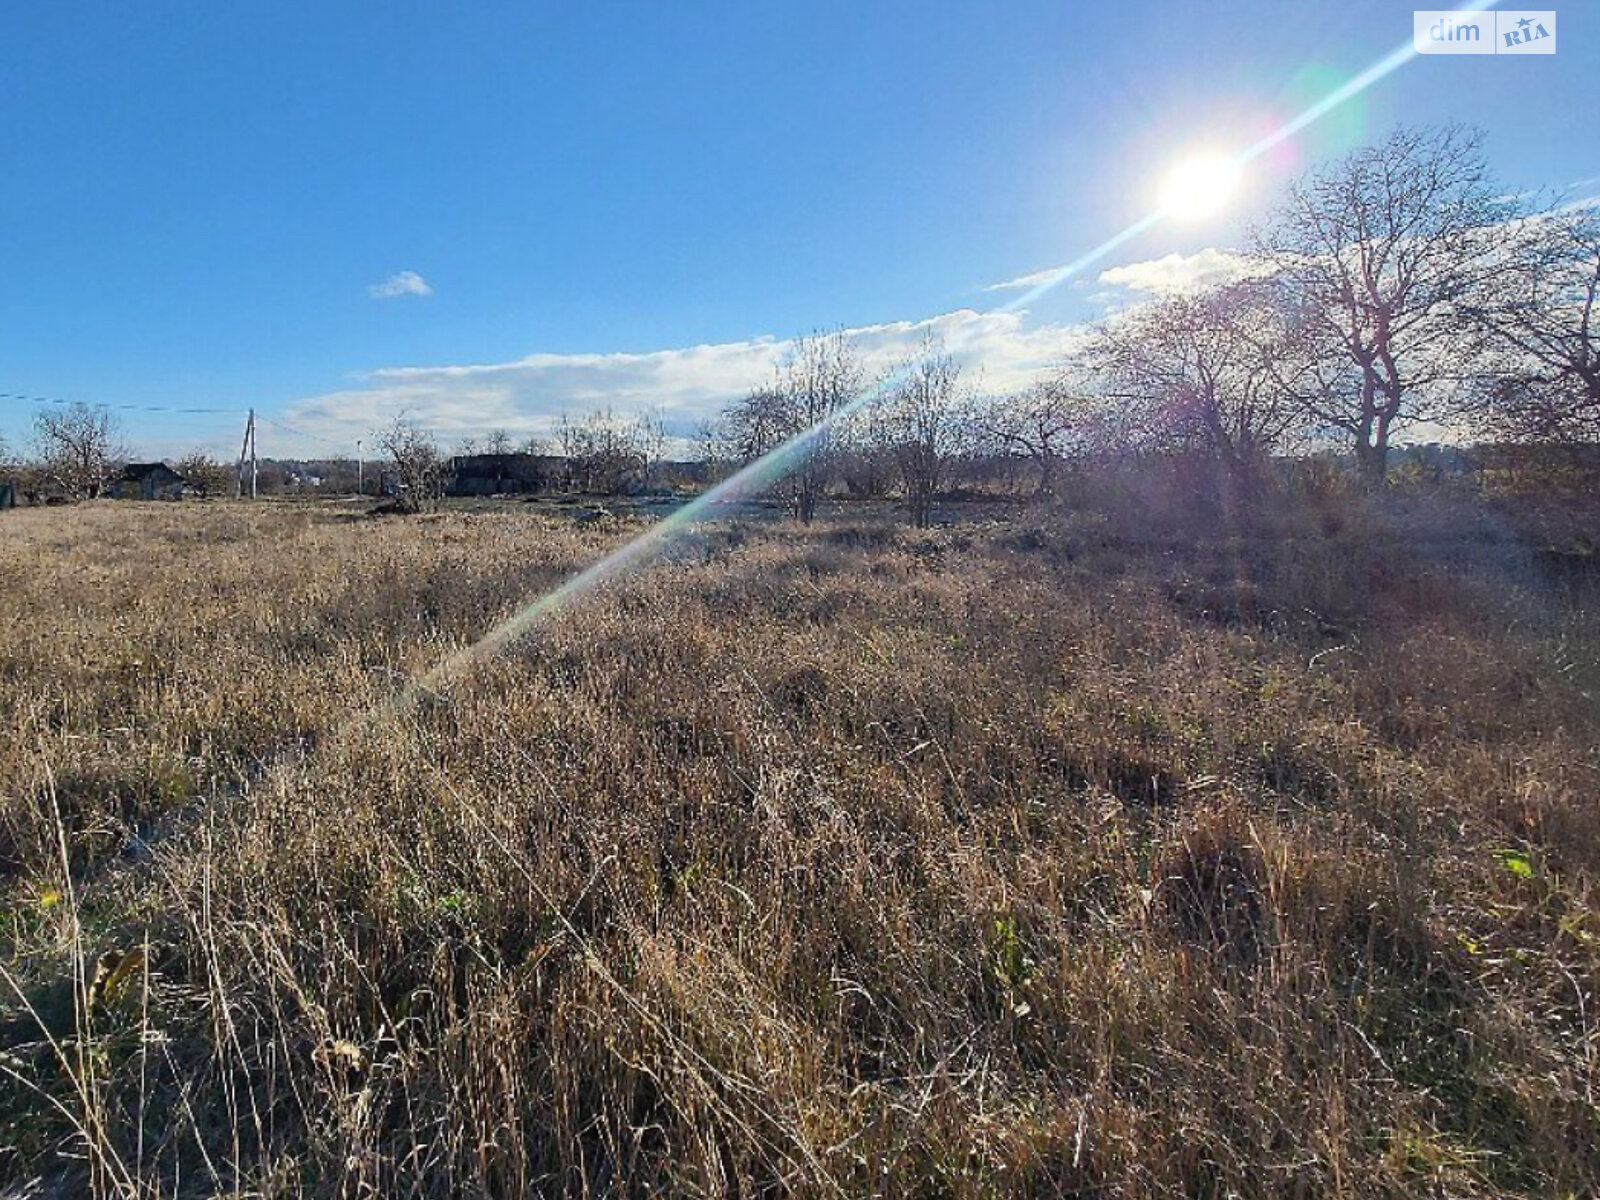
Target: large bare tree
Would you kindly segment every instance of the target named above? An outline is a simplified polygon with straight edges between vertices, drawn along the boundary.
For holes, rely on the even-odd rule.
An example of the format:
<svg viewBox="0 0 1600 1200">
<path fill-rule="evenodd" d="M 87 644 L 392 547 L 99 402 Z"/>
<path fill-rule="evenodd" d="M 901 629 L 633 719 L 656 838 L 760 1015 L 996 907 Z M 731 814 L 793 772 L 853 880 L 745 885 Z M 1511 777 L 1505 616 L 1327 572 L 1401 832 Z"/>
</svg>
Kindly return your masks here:
<svg viewBox="0 0 1600 1200">
<path fill-rule="evenodd" d="M 1392 435 L 1414 421 L 1446 418 L 1473 368 L 1474 342 L 1469 313 L 1482 289 L 1493 282 L 1495 267 L 1490 231 L 1509 215 L 1507 203 L 1496 200 L 1480 150 L 1480 134 L 1462 127 L 1397 130 L 1379 145 L 1363 148 L 1291 185 L 1271 219 L 1253 235 L 1254 247 L 1297 310 L 1310 353 L 1301 396 L 1321 424 L 1346 435 L 1364 478 L 1375 484 L 1384 480 Z"/>
<path fill-rule="evenodd" d="M 34 440 L 42 475 L 72 500 L 93 499 L 101 493 L 117 465 L 126 458 L 119 422 L 106 410 L 81 404 L 40 411 L 34 422 Z"/>
<path fill-rule="evenodd" d="M 1286 315 L 1275 285 L 1254 280 L 1155 299 L 1116 317 L 1108 324 L 1097 348 L 1111 394 L 1142 428 L 1143 441 L 1199 447 L 1216 459 L 1236 483 L 1253 487 L 1260 482 L 1265 462 L 1307 419 L 1296 385 L 1303 367 L 1299 335 Z"/>
<path fill-rule="evenodd" d="M 1492 419 L 1499 428 L 1519 438 L 1600 441 L 1600 214 L 1584 206 L 1540 213 L 1507 228 L 1500 241 L 1500 272 L 1496 287 L 1473 310 L 1496 353 L 1490 394 Z"/>
</svg>

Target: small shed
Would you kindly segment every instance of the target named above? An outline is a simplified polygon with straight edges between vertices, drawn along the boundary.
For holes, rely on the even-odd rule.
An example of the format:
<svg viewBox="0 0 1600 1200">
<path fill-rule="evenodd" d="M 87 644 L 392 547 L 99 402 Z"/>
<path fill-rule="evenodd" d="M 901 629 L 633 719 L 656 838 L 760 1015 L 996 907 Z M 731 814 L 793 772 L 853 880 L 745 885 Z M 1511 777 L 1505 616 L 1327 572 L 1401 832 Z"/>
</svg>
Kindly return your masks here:
<svg viewBox="0 0 1600 1200">
<path fill-rule="evenodd" d="M 127 465 L 114 479 L 109 490 L 111 495 L 120 499 L 159 500 L 180 500 L 187 482 L 183 476 L 162 462 Z"/>
</svg>

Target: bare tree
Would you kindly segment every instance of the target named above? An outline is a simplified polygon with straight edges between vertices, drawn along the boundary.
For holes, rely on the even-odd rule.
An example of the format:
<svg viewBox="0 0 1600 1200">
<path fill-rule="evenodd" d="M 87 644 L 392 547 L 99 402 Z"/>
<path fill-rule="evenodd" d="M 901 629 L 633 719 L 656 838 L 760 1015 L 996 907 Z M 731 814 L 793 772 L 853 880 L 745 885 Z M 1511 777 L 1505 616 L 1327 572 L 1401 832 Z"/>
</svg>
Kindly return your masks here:
<svg viewBox="0 0 1600 1200">
<path fill-rule="evenodd" d="M 746 462 L 762 457 L 784 441 L 791 423 L 788 416 L 786 399 L 775 383 L 752 390 L 728 406 L 719 424 L 719 435 L 729 456 L 738 461 Z"/>
<path fill-rule="evenodd" d="M 790 477 L 791 508 L 803 523 L 811 521 L 834 468 L 832 419 L 857 398 L 863 385 L 862 367 L 852 344 L 842 331 L 799 338 L 779 372 L 779 391 L 786 399 L 792 437 L 802 439 L 798 447 L 802 454 L 800 464 Z"/>
<path fill-rule="evenodd" d="M 1296 388 L 1305 360 L 1296 351 L 1299 341 L 1271 284 L 1247 281 L 1195 293 L 1168 296 L 1137 307 L 1109 322 L 1098 348 L 1113 396 L 1146 424 L 1147 434 L 1160 442 L 1199 447 L 1219 462 L 1234 482 L 1249 488 L 1259 485 L 1265 461 L 1307 417 Z"/>
<path fill-rule="evenodd" d="M 897 379 L 882 405 L 889 452 L 901 483 L 912 524 L 921 529 L 930 523 L 932 505 L 964 427 L 959 407 L 960 366 L 931 336 L 925 340 L 921 352 L 896 373 Z"/>
<path fill-rule="evenodd" d="M 508 431 L 504 429 L 495 429 L 489 433 L 483 444 L 483 453 L 502 455 L 511 453 L 513 449 L 513 441 Z"/>
<path fill-rule="evenodd" d="M 647 452 L 641 447 L 638 426 L 619 419 L 610 409 L 591 413 L 581 421 L 574 421 L 564 414 L 560 417 L 559 436 L 562 455 L 567 459 L 570 485 L 576 490 L 587 493 L 611 495 L 625 492 L 640 479 L 648 464 Z"/>
<path fill-rule="evenodd" d="M 420 512 L 436 508 L 443 493 L 445 460 L 434 437 L 408 416 L 402 413 L 377 439 L 377 444 L 391 461 L 396 486 L 395 495 L 396 506 L 405 511 Z"/>
<path fill-rule="evenodd" d="M 559 454 L 567 463 L 568 487 L 576 486 L 576 474 L 574 464 L 579 448 L 579 427 L 566 412 L 562 412 L 558 418 L 557 433 L 557 445 Z"/>
<path fill-rule="evenodd" d="M 1254 234 L 1254 247 L 1299 313 L 1309 358 L 1302 398 L 1322 425 L 1347 434 L 1363 477 L 1375 485 L 1384 480 L 1392 434 L 1411 422 L 1450 415 L 1449 401 L 1472 370 L 1468 308 L 1495 269 L 1487 230 L 1507 216 L 1507 205 L 1494 199 L 1476 132 L 1459 127 L 1396 131 L 1381 145 L 1364 148 L 1292 185 L 1268 224 Z"/>
<path fill-rule="evenodd" d="M 1507 228 L 1501 240 L 1500 276 L 1495 291 L 1472 310 L 1496 350 L 1495 368 L 1489 391 L 1492 420 L 1512 436 L 1561 440 L 1600 440 L 1600 216 L 1591 208 L 1545 212 Z"/>
<path fill-rule="evenodd" d="M 74 500 L 91 499 L 100 494 L 117 464 L 126 458 L 119 424 L 106 410 L 75 403 L 67 408 L 41 411 L 34 422 L 34 439 L 44 477 Z"/>
<path fill-rule="evenodd" d="M 195 451 L 179 460 L 175 469 L 200 496 L 208 498 L 225 494 L 230 490 L 232 475 L 230 468 L 204 452 Z"/>
<path fill-rule="evenodd" d="M 1056 494 L 1064 464 L 1104 441 L 1105 415 L 1096 387 L 1081 362 L 1073 362 L 1019 393 L 996 398 L 974 417 L 974 431 L 994 452 L 1031 462 L 1035 478 L 1035 495 L 1041 497 Z"/>
<path fill-rule="evenodd" d="M 652 406 L 639 415 L 632 424 L 631 437 L 634 447 L 643 460 L 641 474 L 644 483 L 648 486 L 654 483 L 665 454 L 667 435 L 664 421 L 660 409 Z"/>
<path fill-rule="evenodd" d="M 779 366 L 773 382 L 732 404 L 725 415 L 731 438 L 741 457 L 749 461 L 787 444 L 795 461 L 777 464 L 785 470 L 778 487 L 793 514 L 806 523 L 814 518 L 817 506 L 836 467 L 834 419 L 859 397 L 863 381 L 862 369 L 854 347 L 842 331 L 799 338 Z"/>
</svg>

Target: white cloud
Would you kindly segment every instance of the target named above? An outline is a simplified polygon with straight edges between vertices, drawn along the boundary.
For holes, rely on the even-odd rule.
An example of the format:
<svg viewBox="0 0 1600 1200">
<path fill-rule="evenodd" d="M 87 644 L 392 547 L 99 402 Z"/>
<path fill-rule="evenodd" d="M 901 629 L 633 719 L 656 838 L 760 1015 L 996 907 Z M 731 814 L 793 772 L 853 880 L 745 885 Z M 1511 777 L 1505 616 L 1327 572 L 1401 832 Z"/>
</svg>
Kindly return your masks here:
<svg viewBox="0 0 1600 1200">
<path fill-rule="evenodd" d="M 1192 291 L 1249 277 L 1255 270 L 1250 257 L 1236 252 L 1207 247 L 1192 254 L 1172 253 L 1156 259 L 1126 264 L 1104 270 L 1097 278 L 1100 283 L 1138 292 L 1165 294 Z"/>
<path fill-rule="evenodd" d="M 1249 273 L 1249 259 L 1243 254 L 1209 247 L 1191 254 L 1172 253 L 1160 258 L 1108 268 L 1098 276 L 1098 283 L 1139 291 L 1156 293 L 1191 290 L 1244 277 Z M 1059 282 L 1066 267 L 1051 267 L 986 286 L 983 290 L 987 292 L 1030 289 Z M 1083 287 L 1084 279 L 1073 280 L 1073 287 Z"/>
<path fill-rule="evenodd" d="M 382 368 L 364 376 L 360 386 L 296 401 L 282 413 L 283 422 L 318 438 L 349 445 L 405 413 L 448 442 L 502 428 L 517 438 L 551 435 L 563 412 L 577 416 L 607 408 L 623 418 L 656 408 L 670 432 L 684 437 L 734 399 L 768 379 L 791 343 L 767 335 L 741 341 L 635 353 L 573 354 L 538 353 L 503 363 Z M 1065 325 L 1027 326 L 1025 314 L 959 311 L 920 321 L 906 321 L 848 329 L 870 376 L 884 372 L 917 348 L 929 331 L 946 344 L 981 387 L 997 391 L 1021 387 L 1064 357 L 1086 336 L 1082 327 Z"/>
<path fill-rule="evenodd" d="M 373 298 L 384 299 L 400 297 L 408 295 L 427 296 L 432 294 L 432 288 L 420 274 L 411 270 L 403 270 L 392 275 L 381 283 L 370 285 L 368 291 Z"/>
</svg>

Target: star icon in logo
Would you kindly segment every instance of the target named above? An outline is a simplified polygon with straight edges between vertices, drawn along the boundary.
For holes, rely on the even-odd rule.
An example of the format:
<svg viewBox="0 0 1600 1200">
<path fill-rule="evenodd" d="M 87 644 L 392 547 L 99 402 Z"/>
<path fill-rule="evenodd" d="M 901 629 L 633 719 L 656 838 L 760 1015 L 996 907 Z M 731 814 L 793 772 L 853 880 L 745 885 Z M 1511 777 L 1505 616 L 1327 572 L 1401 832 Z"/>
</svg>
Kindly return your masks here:
<svg viewBox="0 0 1600 1200">
<path fill-rule="evenodd" d="M 1531 19 L 1524 17 L 1517 23 L 1520 28 L 1525 30 L 1529 25 L 1533 23 Z"/>
</svg>

